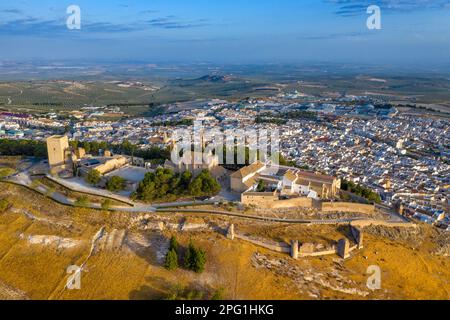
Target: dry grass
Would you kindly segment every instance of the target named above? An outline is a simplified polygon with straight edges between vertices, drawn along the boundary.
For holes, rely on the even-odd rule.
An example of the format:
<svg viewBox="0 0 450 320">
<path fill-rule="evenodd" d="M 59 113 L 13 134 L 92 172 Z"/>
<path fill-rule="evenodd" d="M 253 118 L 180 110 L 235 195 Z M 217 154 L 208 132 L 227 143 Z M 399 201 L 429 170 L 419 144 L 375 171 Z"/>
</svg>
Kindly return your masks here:
<svg viewBox="0 0 450 320">
<path fill-rule="evenodd" d="M 308 299 L 308 295 L 299 292 L 290 278 L 277 274 L 270 270 L 254 268 L 251 263 L 251 256 L 258 251 L 276 258 L 285 259 L 292 265 L 304 270 L 310 269 L 325 274 L 334 269 L 337 256 L 292 260 L 285 254 L 277 254 L 239 240 L 230 241 L 220 234 L 212 231 L 184 232 L 166 231 L 162 233 L 129 229 L 129 222 L 134 213 L 109 212 L 61 206 L 44 197 L 24 188 L 0 183 L 0 195 L 7 198 L 19 212 L 8 211 L 0 215 L 0 282 L 24 292 L 32 299 L 162 299 L 168 296 L 176 285 L 204 292 L 206 299 L 216 290 L 223 287 L 225 299 Z M 353 280 L 359 288 L 365 289 L 367 267 L 374 264 L 379 265 L 382 271 L 382 290 L 371 293 L 369 299 L 389 298 L 394 299 L 449 299 L 450 270 L 448 258 L 431 255 L 434 246 L 428 233 L 420 244 L 394 241 L 367 234 L 365 234 L 365 248 L 343 262 L 345 276 Z M 274 224 L 196 214 L 163 214 L 159 215 L 176 223 L 186 216 L 189 223 L 199 223 L 203 220 L 220 224 L 234 222 L 238 231 L 278 241 L 297 239 L 302 242 L 331 243 L 346 235 L 348 231 L 345 227 Z M 101 226 L 106 226 L 107 231 L 128 229 L 128 233 L 138 233 L 150 240 L 152 246 L 131 249 L 126 246 L 116 250 L 101 250 L 88 260 L 81 279 L 81 290 L 64 290 L 67 277 L 66 268 L 72 264 L 81 264 L 89 254 L 91 238 Z M 206 271 L 199 275 L 181 268 L 174 271 L 166 271 L 157 257 L 158 250 L 164 250 L 155 239 L 168 240 L 172 234 L 176 234 L 182 248 L 186 248 L 191 239 L 207 253 Z M 73 249 L 57 249 L 51 246 L 33 245 L 18 236 L 23 233 L 27 235 L 57 235 L 61 237 L 83 240 L 83 244 Z M 353 296 L 322 287 L 321 294 L 322 298 L 341 299 L 362 299 L 358 296 Z M 27 218 L 20 210 L 26 210 L 38 217 L 56 221 L 70 221 L 70 228 Z"/>
</svg>

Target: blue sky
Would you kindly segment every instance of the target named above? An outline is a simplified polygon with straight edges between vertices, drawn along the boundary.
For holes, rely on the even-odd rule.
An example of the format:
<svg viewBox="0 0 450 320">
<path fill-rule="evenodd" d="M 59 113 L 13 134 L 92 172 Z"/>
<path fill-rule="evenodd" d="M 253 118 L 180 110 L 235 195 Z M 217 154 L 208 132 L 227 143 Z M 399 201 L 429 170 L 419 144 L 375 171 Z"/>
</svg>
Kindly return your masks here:
<svg viewBox="0 0 450 320">
<path fill-rule="evenodd" d="M 234 0 L 151 0 L 147 1 L 99 0 L 79 0 L 65 1 L 48 0 L 30 1 L 18 0 L 14 2 L 3 1 L 0 5 L 0 60 L 20 60 L 41 59 L 50 60 L 125 61 L 171 62 L 270 63 L 324 61 L 332 62 L 448 64 L 450 55 L 450 0 Z M 366 8 L 372 4 L 380 5 L 383 25 L 381 30 L 368 30 L 366 26 L 367 15 Z M 66 9 L 71 3 L 81 7 L 81 30 L 67 30 L 66 25 Z"/>
</svg>

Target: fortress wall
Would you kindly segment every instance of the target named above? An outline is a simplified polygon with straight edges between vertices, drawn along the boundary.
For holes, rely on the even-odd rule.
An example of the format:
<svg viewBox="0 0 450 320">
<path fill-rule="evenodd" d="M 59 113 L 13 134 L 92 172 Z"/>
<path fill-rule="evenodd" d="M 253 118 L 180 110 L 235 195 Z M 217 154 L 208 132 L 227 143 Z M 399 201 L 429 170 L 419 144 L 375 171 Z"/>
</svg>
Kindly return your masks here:
<svg viewBox="0 0 450 320">
<path fill-rule="evenodd" d="M 298 197 L 300 198 L 295 198 L 283 200 L 277 200 L 273 203 L 272 208 L 279 208 L 298 207 L 303 207 L 312 208 L 313 206 L 313 200 L 312 198 L 302 197 Z"/>
<path fill-rule="evenodd" d="M 274 202 L 277 201 L 277 197 L 275 195 L 271 194 L 267 194 L 261 195 L 253 193 L 243 193 L 241 196 L 241 202 L 245 205 L 265 206 L 269 208 L 272 208 Z"/>
<path fill-rule="evenodd" d="M 325 212 L 343 212 L 356 213 L 371 214 L 375 213 L 375 207 L 374 205 L 362 204 L 358 203 L 338 202 L 323 202 L 322 205 L 322 211 Z"/>
<path fill-rule="evenodd" d="M 267 208 L 279 208 L 300 207 L 313 208 L 313 199 L 305 197 L 294 198 L 282 200 L 278 200 L 278 196 L 271 194 L 267 194 L 245 193 L 241 195 L 241 202 L 245 205 L 263 206 Z"/>
<path fill-rule="evenodd" d="M 245 205 L 262 206 L 269 209 L 288 208 L 297 207 L 312 208 L 316 208 L 323 212 L 342 212 L 353 213 L 372 214 L 376 212 L 374 205 L 346 202 L 330 202 L 314 201 L 314 199 L 306 197 L 301 197 L 279 200 L 277 196 L 270 193 L 263 193 L 249 192 L 241 194 L 241 202 Z"/>
</svg>

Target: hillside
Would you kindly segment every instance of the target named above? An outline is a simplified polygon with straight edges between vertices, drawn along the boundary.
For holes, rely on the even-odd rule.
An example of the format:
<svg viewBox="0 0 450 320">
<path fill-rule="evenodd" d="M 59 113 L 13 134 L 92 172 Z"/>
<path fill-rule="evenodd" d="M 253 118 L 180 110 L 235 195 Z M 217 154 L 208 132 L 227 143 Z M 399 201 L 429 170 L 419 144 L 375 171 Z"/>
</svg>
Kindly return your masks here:
<svg viewBox="0 0 450 320">
<path fill-rule="evenodd" d="M 287 254 L 273 252 L 241 240 L 228 240 L 222 232 L 230 222 L 236 223 L 236 230 L 272 241 L 286 241 L 294 239 L 327 245 L 347 234 L 347 226 L 300 225 L 260 222 L 196 214 L 138 214 L 89 210 L 58 205 L 46 198 L 22 187 L 0 183 L 0 196 L 14 205 L 0 215 L 0 298 L 63 299 L 164 299 L 174 295 L 180 298 L 192 297 L 193 290 L 201 293 L 203 299 L 209 299 L 217 291 L 223 292 L 223 298 L 239 299 L 448 299 L 450 273 L 448 253 L 448 238 L 429 226 L 421 225 L 417 232 L 403 232 L 395 229 L 371 228 L 365 234 L 365 247 L 345 260 L 333 255 L 292 260 Z M 175 234 L 182 248 L 186 248 L 191 238 L 199 247 L 206 250 L 207 260 L 205 273 L 197 274 L 182 268 L 169 272 L 162 266 L 169 238 Z M 66 267 L 79 264 L 86 263 L 81 279 L 81 290 L 64 290 L 67 278 Z M 372 292 L 366 286 L 368 265 L 380 265 L 382 273 L 382 289 Z M 92 256 L 89 256 L 93 239 L 103 226 L 104 234 L 94 243 Z"/>
</svg>

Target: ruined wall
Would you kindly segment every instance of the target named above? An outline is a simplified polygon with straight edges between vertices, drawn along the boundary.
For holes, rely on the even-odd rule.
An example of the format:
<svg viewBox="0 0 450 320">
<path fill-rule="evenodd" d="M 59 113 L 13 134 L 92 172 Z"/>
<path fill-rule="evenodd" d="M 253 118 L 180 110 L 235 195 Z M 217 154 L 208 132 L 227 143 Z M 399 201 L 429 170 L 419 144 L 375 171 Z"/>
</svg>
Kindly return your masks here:
<svg viewBox="0 0 450 320">
<path fill-rule="evenodd" d="M 356 227 L 362 228 L 373 225 L 376 226 L 396 227 L 405 228 L 417 228 L 417 225 L 413 223 L 397 222 L 393 222 L 377 220 L 354 220 L 356 221 L 352 221 L 350 225 Z"/>
<path fill-rule="evenodd" d="M 343 212 L 356 213 L 371 214 L 375 213 L 375 207 L 374 205 L 362 204 L 358 203 L 338 202 L 323 202 L 321 208 L 322 212 Z"/>
<path fill-rule="evenodd" d="M 283 243 L 275 244 L 277 243 L 271 243 L 251 238 L 244 235 L 235 233 L 233 238 L 235 238 L 247 241 L 254 244 L 265 248 L 271 250 L 278 252 L 285 253 L 290 253 L 291 251 L 291 246 L 288 245 Z"/>
<path fill-rule="evenodd" d="M 355 226 L 350 224 L 350 230 L 354 239 L 357 244 L 358 249 L 364 248 L 363 247 L 363 234 L 361 229 Z"/>
</svg>

